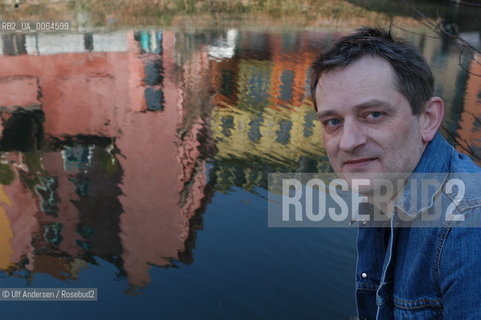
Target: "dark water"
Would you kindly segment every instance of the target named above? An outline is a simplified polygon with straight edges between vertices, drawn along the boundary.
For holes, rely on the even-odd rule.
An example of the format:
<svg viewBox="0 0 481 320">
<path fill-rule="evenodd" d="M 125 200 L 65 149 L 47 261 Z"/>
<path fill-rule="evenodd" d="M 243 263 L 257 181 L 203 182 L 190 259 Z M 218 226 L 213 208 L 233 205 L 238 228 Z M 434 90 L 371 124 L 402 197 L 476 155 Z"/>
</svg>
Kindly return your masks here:
<svg viewBox="0 0 481 320">
<path fill-rule="evenodd" d="M 98 302 L 1 302 L 5 319 L 49 318 L 190 319 L 348 319 L 355 315 L 353 284 L 356 229 L 280 229 L 267 227 L 267 173 L 272 172 L 321 172 L 330 170 L 321 142 L 321 135 L 308 94 L 308 67 L 318 52 L 351 29 L 293 28 L 258 30 L 247 26 L 243 28 L 207 28 L 189 31 L 165 28 L 134 28 L 105 32 L 88 30 L 57 34 L 3 34 L 0 43 L 0 116 L 3 127 L 0 170 L 0 263 L 2 288 L 30 287 L 98 287 Z M 459 148 L 480 156 L 481 76 L 480 55 L 451 39 L 436 37 L 412 19 L 404 21 L 406 25 L 393 31 L 418 45 L 432 66 L 437 79 L 436 90 L 446 101 L 445 135 Z M 480 49 L 480 30 L 459 23 L 460 35 L 474 48 Z"/>
</svg>

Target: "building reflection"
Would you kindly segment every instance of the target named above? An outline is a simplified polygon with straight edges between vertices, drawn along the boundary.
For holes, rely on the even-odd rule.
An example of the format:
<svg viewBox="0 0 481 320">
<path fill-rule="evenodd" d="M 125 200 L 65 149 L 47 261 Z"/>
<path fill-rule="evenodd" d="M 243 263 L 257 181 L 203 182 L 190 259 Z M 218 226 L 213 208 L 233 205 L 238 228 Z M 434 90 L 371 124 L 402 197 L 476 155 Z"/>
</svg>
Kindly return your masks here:
<svg viewBox="0 0 481 320">
<path fill-rule="evenodd" d="M 330 170 L 326 155 L 322 146 L 320 125 L 315 119 L 315 114 L 308 92 L 308 70 L 319 51 L 318 43 L 328 37 L 328 33 L 317 32 L 287 33 L 253 33 L 243 31 L 238 34 L 236 54 L 233 58 L 215 62 L 213 69 L 213 82 L 218 91 L 214 99 L 215 108 L 212 115 L 213 134 L 219 151 L 215 155 L 214 167 L 210 172 L 210 181 L 215 185 L 217 190 L 228 190 L 234 185 L 250 190 L 256 187 L 267 187 L 267 172 L 292 171 L 326 171 Z"/>
<path fill-rule="evenodd" d="M 150 265 L 169 266 L 175 260 L 191 263 L 196 229 L 202 228 L 201 220 L 192 218 L 202 211 L 211 194 L 206 184 L 205 160 L 215 148 L 209 146 L 208 125 L 209 105 L 198 103 L 195 110 L 188 104 L 185 92 L 196 91 L 198 101 L 208 101 L 210 92 L 206 79 L 210 66 L 206 51 L 199 50 L 185 59 L 184 64 L 178 66 L 176 59 L 175 37 L 172 32 L 155 31 L 117 32 L 106 34 L 28 35 L 5 37 L 0 58 L 1 119 L 4 129 L 0 147 L 4 150 L 1 176 L 9 178 L 2 183 L 0 220 L 2 230 L 0 268 L 30 278 L 37 272 L 44 272 L 60 279 L 75 278 L 82 269 L 103 259 L 117 266 L 120 276 L 125 276 L 132 287 L 143 286 L 149 282 Z M 30 141 L 37 135 L 46 137 L 40 149 Z M 32 124 L 23 139 L 17 136 L 26 122 Z M 9 137 L 8 131 L 17 134 Z"/>
<path fill-rule="evenodd" d="M 59 279 L 74 279 L 86 268 L 102 259 L 116 266 L 120 277 L 125 277 L 133 288 L 146 286 L 150 282 L 149 270 L 151 266 L 171 266 L 177 260 L 191 264 L 196 231 L 202 227 L 202 214 L 214 191 L 229 191 L 234 185 L 253 192 L 257 187 L 266 188 L 268 172 L 325 172 L 331 170 L 321 142 L 321 129 L 308 94 L 308 69 L 318 52 L 342 34 L 327 32 L 257 32 L 232 30 L 195 33 L 155 30 L 123 31 L 104 33 L 2 35 L 0 64 L 0 123 L 2 127 L 0 169 L 0 269 L 31 279 L 37 273 L 47 273 Z M 407 33 L 401 35 L 416 43 L 433 66 L 438 80 L 436 89 L 447 101 L 446 128 L 466 141 L 473 150 L 479 147 L 479 107 L 480 77 L 468 76 L 459 67 L 459 56 L 454 48 L 436 39 Z M 462 65 L 473 74 L 481 74 L 479 63 L 468 59 Z"/>
<path fill-rule="evenodd" d="M 463 105 L 464 105 L 463 111 L 460 116 L 459 126 L 456 133 L 457 139 L 459 143 L 458 149 L 464 152 L 468 151 L 476 156 L 477 163 L 481 163 L 481 62 L 481 54 L 474 54 L 474 57 L 468 66 L 468 73 L 465 88 Z"/>
</svg>

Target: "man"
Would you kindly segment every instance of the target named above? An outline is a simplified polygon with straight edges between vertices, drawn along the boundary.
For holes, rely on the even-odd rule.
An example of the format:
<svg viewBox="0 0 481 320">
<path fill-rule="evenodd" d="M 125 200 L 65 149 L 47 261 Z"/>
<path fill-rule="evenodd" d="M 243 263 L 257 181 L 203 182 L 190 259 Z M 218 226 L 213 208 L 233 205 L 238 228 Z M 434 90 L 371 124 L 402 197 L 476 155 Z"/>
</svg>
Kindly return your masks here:
<svg viewBox="0 0 481 320">
<path fill-rule="evenodd" d="M 323 131 L 324 145 L 331 164 L 338 175 L 348 181 L 353 179 L 404 178 L 403 173 L 424 173 L 435 174 L 442 179 L 443 187 L 431 189 L 421 196 L 427 201 L 425 206 L 409 199 L 416 199 L 416 190 L 405 189 L 393 199 L 394 204 L 392 216 L 387 227 L 361 227 L 358 232 L 358 257 L 356 271 L 356 299 L 359 319 L 481 319 L 481 229 L 472 227 L 481 225 L 481 192 L 471 178 L 462 182 L 467 193 L 460 200 L 448 184 L 454 174 L 470 172 L 479 178 L 480 169 L 466 156 L 455 151 L 438 132 L 445 111 L 442 98 L 433 96 L 433 76 L 425 60 L 415 47 L 382 29 L 365 27 L 341 39 L 330 49 L 322 54 L 312 65 L 311 93 Z M 434 202 L 441 203 L 443 214 L 434 228 L 396 228 L 401 213 L 417 219 L 423 214 L 439 211 Z M 456 219 L 447 219 L 444 213 L 448 208 Z M 362 192 L 372 195 L 373 190 L 368 188 Z"/>
</svg>

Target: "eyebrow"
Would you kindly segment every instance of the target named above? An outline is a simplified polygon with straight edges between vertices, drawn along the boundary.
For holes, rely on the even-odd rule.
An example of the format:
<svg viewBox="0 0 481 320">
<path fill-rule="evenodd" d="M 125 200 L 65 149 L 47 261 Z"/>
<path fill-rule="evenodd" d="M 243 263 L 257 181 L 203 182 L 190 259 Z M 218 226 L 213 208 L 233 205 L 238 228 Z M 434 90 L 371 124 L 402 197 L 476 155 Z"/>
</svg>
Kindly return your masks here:
<svg viewBox="0 0 481 320">
<path fill-rule="evenodd" d="M 355 109 L 361 110 L 373 107 L 377 107 L 383 105 L 384 105 L 390 110 L 394 109 L 394 107 L 388 102 L 376 99 L 372 99 L 354 106 Z M 322 118 L 326 116 L 335 115 L 339 114 L 338 113 L 335 109 L 330 109 L 332 110 L 321 111 L 323 112 L 317 112 L 317 118 Z"/>
</svg>

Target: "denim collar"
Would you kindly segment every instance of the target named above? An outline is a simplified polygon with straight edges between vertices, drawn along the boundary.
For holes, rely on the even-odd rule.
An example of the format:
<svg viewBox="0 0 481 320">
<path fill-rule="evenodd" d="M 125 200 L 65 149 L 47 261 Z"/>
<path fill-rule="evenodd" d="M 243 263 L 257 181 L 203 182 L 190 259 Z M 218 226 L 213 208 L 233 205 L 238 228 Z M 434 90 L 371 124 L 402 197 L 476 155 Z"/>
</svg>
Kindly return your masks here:
<svg viewBox="0 0 481 320">
<path fill-rule="evenodd" d="M 395 203 L 395 207 L 401 210 L 410 217 L 414 217 L 418 215 L 423 211 L 429 208 L 433 205 L 435 195 L 440 191 L 448 175 L 453 147 L 437 132 L 432 141 L 428 143 L 414 172 L 414 174 L 409 177 L 402 195 Z M 437 187 L 429 188 L 426 193 L 420 192 L 422 178 L 435 179 Z"/>
</svg>

